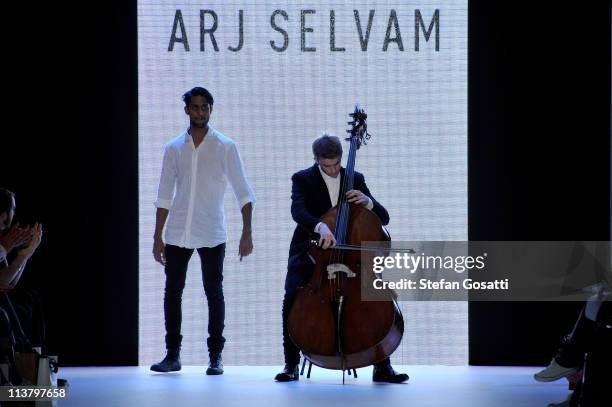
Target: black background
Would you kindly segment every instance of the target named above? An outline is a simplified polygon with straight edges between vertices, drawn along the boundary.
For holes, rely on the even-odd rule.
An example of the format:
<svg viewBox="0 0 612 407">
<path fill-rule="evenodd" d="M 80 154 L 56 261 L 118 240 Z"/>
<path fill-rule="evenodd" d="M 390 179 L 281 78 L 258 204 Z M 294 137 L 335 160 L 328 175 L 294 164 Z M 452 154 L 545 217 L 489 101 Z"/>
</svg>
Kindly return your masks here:
<svg viewBox="0 0 612 407">
<path fill-rule="evenodd" d="M 22 284 L 41 286 L 45 297 L 50 351 L 59 355 L 62 365 L 137 365 L 138 358 L 138 210 L 136 2 L 115 1 L 88 8 L 81 6 L 12 6 L 4 11 L 10 23 L 3 27 L 4 122 L 0 152 L 0 185 L 17 192 L 18 218 L 23 222 L 38 220 L 46 226 L 43 243 L 31 261 Z M 469 235 L 471 240 L 610 240 L 610 2 L 600 1 L 578 8 L 546 2 L 472 0 L 469 6 Z M 549 361 L 561 336 L 569 330 L 580 307 L 579 303 L 471 303 L 470 308 L 470 364 L 515 365 L 544 365 Z"/>
</svg>

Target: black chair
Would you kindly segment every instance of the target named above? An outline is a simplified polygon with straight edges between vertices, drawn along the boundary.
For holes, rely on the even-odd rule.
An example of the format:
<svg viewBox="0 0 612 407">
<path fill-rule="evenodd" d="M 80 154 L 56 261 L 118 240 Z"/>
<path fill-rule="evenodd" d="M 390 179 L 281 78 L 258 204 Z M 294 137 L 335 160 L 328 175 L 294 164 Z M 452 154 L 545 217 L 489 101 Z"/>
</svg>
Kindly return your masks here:
<svg viewBox="0 0 612 407">
<path fill-rule="evenodd" d="M 309 379 L 311 374 L 311 371 L 313 364 L 305 355 L 304 358 L 300 372 L 300 376 L 301 374 L 303 376 L 305 368 L 307 362 L 309 363 L 307 375 L 308 380 Z M 349 375 L 353 374 L 354 378 L 358 378 L 356 371 L 356 369 L 347 369 Z"/>
</svg>

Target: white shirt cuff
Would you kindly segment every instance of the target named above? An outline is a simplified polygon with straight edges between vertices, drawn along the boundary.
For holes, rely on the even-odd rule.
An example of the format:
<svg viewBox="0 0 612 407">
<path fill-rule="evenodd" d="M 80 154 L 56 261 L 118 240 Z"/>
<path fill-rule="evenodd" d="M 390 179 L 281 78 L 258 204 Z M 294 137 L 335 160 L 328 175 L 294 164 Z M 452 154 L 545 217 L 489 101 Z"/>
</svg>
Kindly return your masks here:
<svg viewBox="0 0 612 407">
<path fill-rule="evenodd" d="M 323 222 L 318 222 L 314 229 L 315 234 L 316 233 L 320 233 L 320 229 Z"/>
<path fill-rule="evenodd" d="M 256 201 L 254 197 L 249 197 L 247 196 L 239 201 L 239 206 L 241 211 L 242 209 L 246 204 L 251 203 L 252 208 L 254 209 L 255 203 Z"/>
<path fill-rule="evenodd" d="M 154 203 L 157 208 L 170 209 L 172 205 L 173 200 L 160 199 L 158 198 Z"/>
<path fill-rule="evenodd" d="M 6 257 L 7 253 L 5 249 L 1 244 L 0 247 L 0 261 L 4 260 Z"/>
<path fill-rule="evenodd" d="M 367 209 L 371 211 L 372 210 L 374 205 L 372 199 L 370 199 L 370 198 L 366 196 L 368 198 L 368 202 L 366 206 L 365 205 L 366 209 Z"/>
</svg>

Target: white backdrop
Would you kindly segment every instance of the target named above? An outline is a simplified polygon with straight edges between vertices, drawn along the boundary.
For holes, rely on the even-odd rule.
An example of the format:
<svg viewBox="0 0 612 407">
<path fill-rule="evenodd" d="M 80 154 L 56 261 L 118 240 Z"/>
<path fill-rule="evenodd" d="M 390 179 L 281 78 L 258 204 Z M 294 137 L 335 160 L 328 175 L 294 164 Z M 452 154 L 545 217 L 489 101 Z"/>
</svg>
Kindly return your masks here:
<svg viewBox="0 0 612 407">
<path fill-rule="evenodd" d="M 366 109 L 372 141 L 357 153 L 357 170 L 364 173 L 372 194 L 388 209 L 391 217 L 389 228 L 394 240 L 467 240 L 467 0 L 262 2 L 258 1 L 138 1 L 138 11 L 140 257 L 139 364 L 148 365 L 164 356 L 163 269 L 151 257 L 156 195 L 164 144 L 189 126 L 180 95 L 194 86 L 205 86 L 216 98 L 210 124 L 236 141 L 258 201 L 254 213 L 254 254 L 239 263 L 237 253 L 242 220 L 233 193 L 227 191 L 225 204 L 229 238 L 225 263 L 226 337 L 225 364 L 282 365 L 281 306 L 289 242 L 295 225 L 290 214 L 291 174 L 312 164 L 311 141 L 325 130 L 343 136 L 348 116 L 357 101 Z M 407 332 L 392 361 L 399 364 L 468 364 L 467 304 L 463 302 L 402 303 Z M 198 255 L 193 253 L 183 300 L 183 364 L 206 364 L 207 308 L 203 292 Z M 219 51 L 215 51 L 209 34 L 203 37 L 204 51 L 200 45 L 200 10 L 213 10 L 219 21 L 214 35 Z M 418 9 L 427 30 L 434 16 L 438 15 L 439 47 L 436 51 L 435 26 L 427 42 L 419 23 L 419 50 L 415 50 L 415 13 Z M 364 38 L 371 9 L 374 13 L 367 50 L 363 52 L 353 10 L 358 10 Z M 238 46 L 238 10 L 244 10 L 244 43 L 236 53 L 227 48 Z M 276 15 L 275 24 L 287 33 L 287 49 L 279 53 L 272 48 L 284 46 L 284 35 L 271 26 L 271 16 L 277 8 L 288 15 Z M 330 9 L 335 11 L 335 46 L 346 51 L 330 51 Z M 304 16 L 305 44 L 313 52 L 301 50 L 301 10 L 316 10 Z M 172 51 L 168 50 L 178 9 L 183 19 L 184 34 L 178 21 Z M 389 24 L 391 40 L 400 32 L 402 51 L 396 41 L 387 41 L 387 51 L 383 50 Z M 212 13 L 205 13 L 204 28 L 213 27 Z"/>
</svg>

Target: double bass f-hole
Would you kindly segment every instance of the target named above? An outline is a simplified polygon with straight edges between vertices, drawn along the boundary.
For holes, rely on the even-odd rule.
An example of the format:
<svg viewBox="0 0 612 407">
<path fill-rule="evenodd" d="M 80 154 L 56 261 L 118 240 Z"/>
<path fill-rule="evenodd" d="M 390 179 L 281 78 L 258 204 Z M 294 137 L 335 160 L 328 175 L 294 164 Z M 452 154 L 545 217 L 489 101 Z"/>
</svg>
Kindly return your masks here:
<svg viewBox="0 0 612 407">
<path fill-rule="evenodd" d="M 344 264 L 339 263 L 335 263 L 333 264 L 329 264 L 326 269 L 328 273 L 328 279 L 334 279 L 337 277 L 338 273 L 343 273 L 349 278 L 353 278 L 357 276 L 357 274 Z"/>
</svg>

